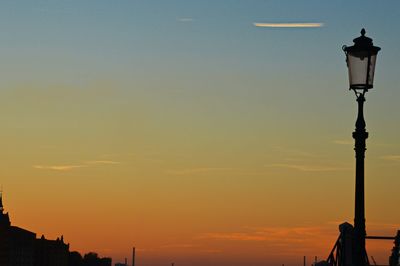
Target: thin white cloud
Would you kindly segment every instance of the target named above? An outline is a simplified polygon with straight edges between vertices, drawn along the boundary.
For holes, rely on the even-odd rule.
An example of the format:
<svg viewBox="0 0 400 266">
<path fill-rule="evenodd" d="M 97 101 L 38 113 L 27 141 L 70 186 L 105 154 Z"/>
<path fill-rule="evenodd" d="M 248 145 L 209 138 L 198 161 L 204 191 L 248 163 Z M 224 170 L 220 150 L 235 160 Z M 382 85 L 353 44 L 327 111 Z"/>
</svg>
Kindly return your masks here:
<svg viewBox="0 0 400 266">
<path fill-rule="evenodd" d="M 65 165 L 34 165 L 33 168 L 43 170 L 63 171 L 69 171 L 74 170 L 79 168 L 83 168 L 92 167 L 96 165 L 115 165 L 120 164 L 120 162 L 107 160 L 97 160 L 93 161 L 89 161 L 79 164 L 73 165 L 69 164 Z"/>
<path fill-rule="evenodd" d="M 50 170 L 61 171 L 69 171 L 78 168 L 82 168 L 87 166 L 85 165 L 34 165 L 33 167 L 36 169 Z"/>
<path fill-rule="evenodd" d="M 177 18 L 177 21 L 180 22 L 187 22 L 185 23 L 190 22 L 194 22 L 195 21 L 194 18 L 188 17 L 183 17 L 181 18 Z"/>
<path fill-rule="evenodd" d="M 324 23 L 256 23 L 258 22 L 252 24 L 257 27 L 274 28 L 319 28 L 324 26 Z"/>
</svg>

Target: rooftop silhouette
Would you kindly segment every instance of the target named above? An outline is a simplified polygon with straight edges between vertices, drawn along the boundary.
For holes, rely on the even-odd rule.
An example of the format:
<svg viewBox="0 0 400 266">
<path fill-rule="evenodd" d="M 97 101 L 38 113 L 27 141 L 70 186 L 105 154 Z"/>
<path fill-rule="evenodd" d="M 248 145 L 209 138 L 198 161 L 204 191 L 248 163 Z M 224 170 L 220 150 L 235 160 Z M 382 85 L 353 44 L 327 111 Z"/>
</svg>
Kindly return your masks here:
<svg viewBox="0 0 400 266">
<path fill-rule="evenodd" d="M 16 226 L 11 225 L 9 214 L 4 211 L 3 198 L 2 192 L 0 192 L 0 265 L 3 266 L 85 266 L 111 266 L 112 262 L 112 258 L 100 258 L 97 253 L 90 252 L 82 257 L 80 253 L 75 251 L 71 252 L 69 250 L 69 244 L 65 243 L 63 236 L 60 237 L 55 240 L 46 239 L 43 234 L 40 238 L 36 238 L 36 233 L 30 231 Z"/>
</svg>

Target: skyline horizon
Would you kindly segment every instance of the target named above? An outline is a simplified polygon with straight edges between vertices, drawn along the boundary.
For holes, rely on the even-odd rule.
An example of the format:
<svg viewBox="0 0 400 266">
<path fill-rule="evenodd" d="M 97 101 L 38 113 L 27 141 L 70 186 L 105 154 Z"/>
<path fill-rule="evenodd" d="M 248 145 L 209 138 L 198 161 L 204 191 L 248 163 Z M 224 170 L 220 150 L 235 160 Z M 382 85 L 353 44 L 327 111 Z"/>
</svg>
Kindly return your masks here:
<svg viewBox="0 0 400 266">
<path fill-rule="evenodd" d="M 400 232 L 400 230 L 397 224 L 385 224 L 384 227 L 383 231 L 387 233 L 389 228 L 393 231 L 393 235 L 388 234 L 383 236 L 388 237 L 393 237 L 395 236 L 395 232 Z M 325 260 L 325 257 L 319 257 L 316 255 L 312 255 L 309 257 L 305 255 L 301 256 L 300 255 L 301 260 L 299 260 L 304 262 L 305 258 L 308 262 L 308 258 L 314 258 L 314 260 L 311 260 L 312 264 L 305 264 L 307 265 L 311 265 L 313 266 L 315 262 L 319 262 Z M 84 251 L 72 249 L 71 248 L 70 252 L 78 252 L 83 254 L 87 254 L 92 253 L 101 255 L 104 255 L 94 250 L 87 249 Z M 103 258 L 111 258 L 113 264 L 118 263 L 124 263 L 122 262 L 128 258 L 129 257 L 121 257 L 121 255 L 116 259 L 111 256 L 106 256 Z M 3 190 L 1 190 L 0 193 L 0 203 L 1 208 L 0 209 L 7 212 L 4 213 L 8 216 L 10 214 L 6 210 L 6 208 L 4 208 L 3 199 Z M 133 250 L 134 254 L 138 251 L 140 252 L 144 252 L 147 250 L 139 248 L 138 248 L 134 245 L 132 245 Z M 386 247 L 390 247 L 393 245 L 392 241 L 385 243 L 387 244 L 382 246 Z M 391 253 L 391 249 L 387 249 L 386 251 L 386 255 L 390 255 Z M 159 261 L 158 265 L 164 265 L 165 261 L 163 262 Z M 256 239 L 260 236 L 255 236 L 254 240 L 263 240 L 261 239 Z M 342 224 L 342 223 L 346 223 L 348 222 L 344 221 L 339 224 L 335 224 L 338 226 Z M 44 235 L 42 233 L 41 238 L 42 239 L 46 239 Z M 375 225 L 373 226 L 378 226 L 382 230 L 382 225 Z M 62 233 L 61 238 L 61 240 L 63 240 L 64 235 Z M 378 255 L 378 259 L 382 260 L 382 257 Z M 334 222 L 330 223 L 332 225 L 339 222 Z M 375 262 L 375 259 L 373 255 L 371 255 L 371 259 L 372 257 Z M 67 245 L 69 246 L 72 244 L 68 242 Z M 181 248 L 185 248 L 185 245 L 182 245 Z M 384 250 L 381 245 L 381 247 L 380 251 Z M 368 234 L 368 236 L 375 235 L 373 234 Z M 11 225 L 16 226 L 12 222 Z M 58 237 L 57 237 L 57 242 L 60 238 Z M 240 265 L 244 262 L 242 262 L 237 265 Z M 218 263 L 216 264 L 210 264 L 213 265 L 218 265 Z M 39 234 L 33 233 L 37 236 Z M 376 252 L 378 250 L 376 250 L 371 249 Z M 144 265 L 150 265 L 146 263 L 145 263 Z M 253 240 L 250 238 L 249 236 L 249 240 Z M 135 257 L 136 259 L 136 255 L 132 255 Z M 134 265 L 137 265 L 136 261 Z M 285 263 L 281 264 L 284 265 Z M 159 259 L 162 260 L 162 258 Z M 27 229 L 22 229 L 25 230 Z M 127 264 L 130 265 L 132 264 Z"/>
</svg>

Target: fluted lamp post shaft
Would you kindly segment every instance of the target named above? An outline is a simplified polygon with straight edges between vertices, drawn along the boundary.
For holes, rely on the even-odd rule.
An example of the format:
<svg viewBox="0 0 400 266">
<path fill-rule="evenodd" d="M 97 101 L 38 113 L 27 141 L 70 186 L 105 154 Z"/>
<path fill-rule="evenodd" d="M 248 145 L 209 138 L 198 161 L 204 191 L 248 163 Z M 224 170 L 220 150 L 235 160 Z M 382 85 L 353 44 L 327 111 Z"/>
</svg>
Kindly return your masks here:
<svg viewBox="0 0 400 266">
<path fill-rule="evenodd" d="M 354 264 L 358 266 L 363 266 L 368 263 L 368 259 L 365 246 L 366 229 L 365 222 L 365 209 L 364 176 L 364 165 L 366 146 L 366 140 L 368 137 L 368 132 L 366 132 L 366 124 L 364 119 L 363 110 L 365 99 L 364 94 L 360 94 L 357 99 L 358 105 L 358 117 L 356 123 L 356 129 L 353 133 L 353 138 L 355 139 L 355 143 L 356 171 L 355 200 L 354 236 L 354 254 L 353 258 L 355 259 Z"/>
</svg>

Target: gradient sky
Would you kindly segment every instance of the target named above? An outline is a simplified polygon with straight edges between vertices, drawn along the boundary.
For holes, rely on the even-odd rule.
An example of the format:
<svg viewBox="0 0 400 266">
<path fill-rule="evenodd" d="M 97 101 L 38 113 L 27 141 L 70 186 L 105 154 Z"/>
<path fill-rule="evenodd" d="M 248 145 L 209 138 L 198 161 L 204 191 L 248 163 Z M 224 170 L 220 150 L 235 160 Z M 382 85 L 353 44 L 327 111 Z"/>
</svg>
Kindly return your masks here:
<svg viewBox="0 0 400 266">
<path fill-rule="evenodd" d="M 0 2 L 0 181 L 4 189 L 4 202 L 14 224 L 54 239 L 62 234 L 73 250 L 98 252 L 101 256 L 112 256 L 116 262 L 130 255 L 131 246 L 137 246 L 137 265 L 206 265 L 217 266 L 300 265 L 303 256 L 326 258 L 336 239 L 340 222 L 353 220 L 354 154 L 351 135 L 356 115 L 355 95 L 348 91 L 347 72 L 342 45 L 350 45 L 363 26 L 382 50 L 378 58 L 374 89 L 367 94 L 366 111 L 367 129 L 370 133 L 366 161 L 366 189 L 367 233 L 393 235 L 400 224 L 398 205 L 400 160 L 399 119 L 400 36 L 399 31 L 400 1 L 263 0 L 123 0 L 7 1 Z M 392 243 L 379 244 L 368 242 L 369 253 L 381 264 L 385 264 Z M 256 27 L 254 23 L 320 23 L 320 27 L 272 28 Z"/>
</svg>

